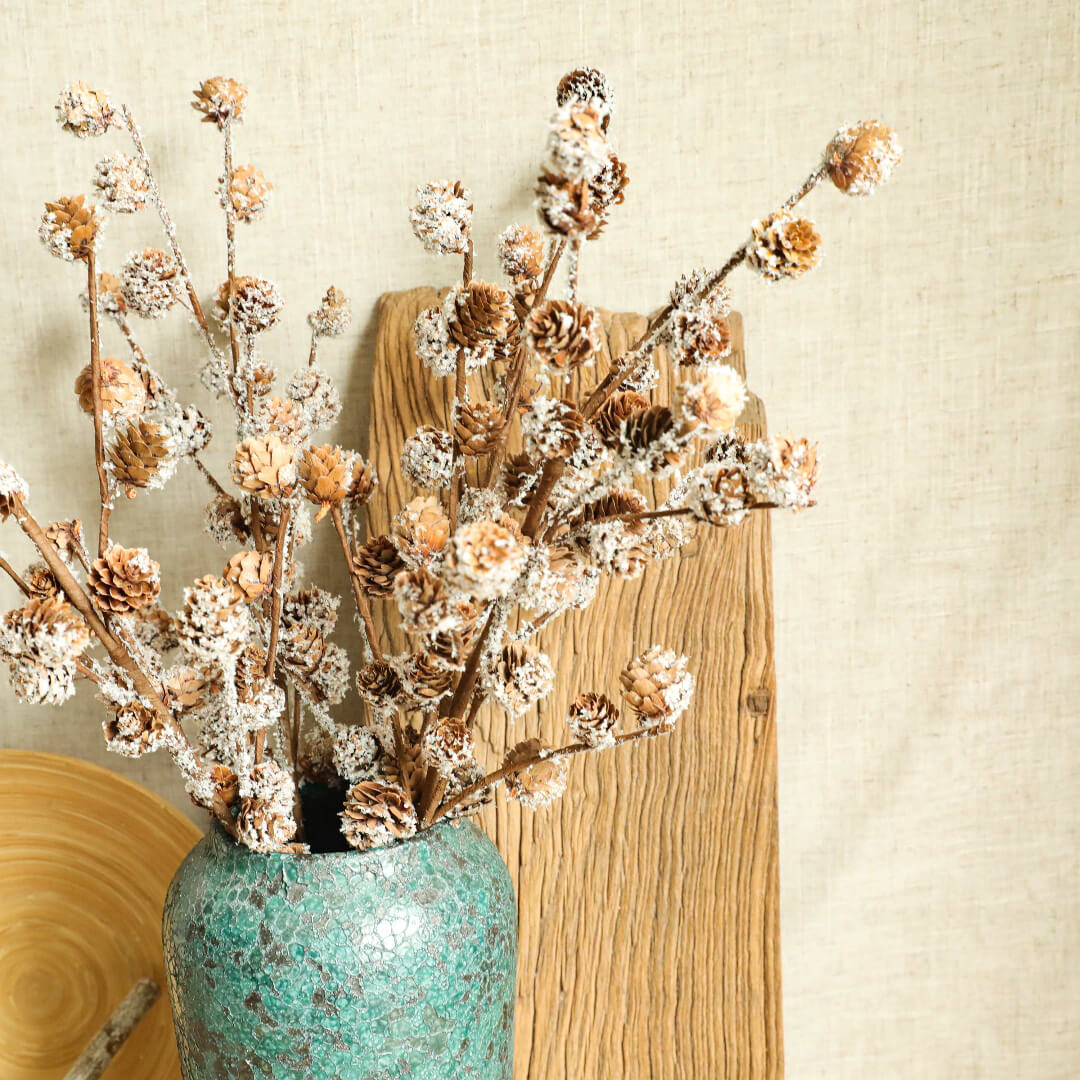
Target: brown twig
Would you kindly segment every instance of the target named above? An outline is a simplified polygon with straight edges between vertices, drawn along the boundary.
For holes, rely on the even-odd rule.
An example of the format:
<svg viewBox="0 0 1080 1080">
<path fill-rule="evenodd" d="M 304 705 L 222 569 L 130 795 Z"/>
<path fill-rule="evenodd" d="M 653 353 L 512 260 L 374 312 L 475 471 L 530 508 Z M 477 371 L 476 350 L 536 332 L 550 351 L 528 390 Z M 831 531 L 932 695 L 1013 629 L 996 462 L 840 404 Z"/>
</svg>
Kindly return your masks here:
<svg viewBox="0 0 1080 1080">
<path fill-rule="evenodd" d="M 105 466 L 100 346 L 97 300 L 96 256 L 92 245 L 87 256 L 89 322 L 90 326 L 90 351 L 91 385 L 95 448 L 95 460 L 99 482 L 100 517 L 99 522 L 98 551 L 99 557 L 104 555 L 108 545 L 109 518 L 111 511 L 111 497 L 110 486 Z"/>
<path fill-rule="evenodd" d="M 110 1065 L 122 1046 L 159 997 L 160 989 L 157 983 L 147 977 L 139 981 L 114 1011 L 84 1050 L 80 1057 L 65 1075 L 64 1080 L 98 1080 Z"/>
<path fill-rule="evenodd" d="M 265 673 L 266 678 L 272 680 L 274 676 L 280 628 L 282 601 L 282 591 L 281 584 L 285 553 L 288 540 L 288 532 L 290 509 L 288 502 L 282 500 L 279 517 L 272 574 L 271 594 L 272 598 L 269 635 Z"/>
<path fill-rule="evenodd" d="M 229 186 L 232 174 L 232 156 L 231 117 L 226 117 L 222 125 L 225 179 L 225 193 L 224 204 L 226 220 L 228 319 L 231 359 L 231 372 L 230 381 L 233 385 L 234 395 L 239 403 L 239 395 L 235 394 L 235 385 L 240 359 L 240 348 L 234 309 L 235 251 L 236 247 L 235 240 L 236 219 L 235 212 L 229 193 Z"/>
<path fill-rule="evenodd" d="M 221 495 L 226 495 L 228 494 L 224 488 L 211 473 L 202 461 L 197 454 L 191 454 L 191 460 L 207 481 L 216 494 Z"/>
<path fill-rule="evenodd" d="M 465 788 L 452 799 L 440 807 L 432 816 L 431 823 L 441 820 L 458 805 L 487 788 L 495 785 L 513 774 L 523 771 L 544 761 L 577 755 L 597 748 L 584 743 L 574 743 L 552 750 L 542 751 L 531 757 L 519 762 L 507 762 L 477 782 Z M 652 738 L 671 730 L 654 727 L 642 728 L 616 736 L 615 741 L 617 745 L 644 738 Z"/>
<path fill-rule="evenodd" d="M 363 623 L 373 657 L 377 660 L 382 660 L 383 656 L 379 643 L 377 631 L 373 618 L 369 600 L 362 588 L 356 573 L 340 507 L 334 504 L 331 508 L 331 514 L 346 563 L 358 612 Z"/>
<path fill-rule="evenodd" d="M 0 557 L 0 570 L 6 572 L 9 576 L 27 597 L 31 597 L 31 591 L 28 585 L 21 577 L 1 555 Z"/>
<path fill-rule="evenodd" d="M 466 287 L 471 283 L 473 275 L 474 249 L 472 238 L 469 236 L 467 243 L 466 251 L 464 252 L 463 263 L 462 284 Z"/>
</svg>

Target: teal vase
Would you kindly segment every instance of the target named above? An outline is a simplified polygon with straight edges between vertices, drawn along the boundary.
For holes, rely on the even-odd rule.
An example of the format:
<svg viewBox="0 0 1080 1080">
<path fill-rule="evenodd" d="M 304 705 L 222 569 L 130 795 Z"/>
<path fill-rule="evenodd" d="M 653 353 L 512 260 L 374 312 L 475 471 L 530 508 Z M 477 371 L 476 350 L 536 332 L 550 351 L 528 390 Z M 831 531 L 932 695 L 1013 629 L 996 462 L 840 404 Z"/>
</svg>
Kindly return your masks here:
<svg viewBox="0 0 1080 1080">
<path fill-rule="evenodd" d="M 516 961 L 516 904 L 507 869 L 493 844 L 472 823 L 440 824 L 405 842 L 384 849 L 304 855 L 258 854 L 234 844 L 216 823 L 178 869 L 166 899 L 163 927 L 165 962 L 183 1078 L 187 1080 L 511 1080 Z"/>
</svg>

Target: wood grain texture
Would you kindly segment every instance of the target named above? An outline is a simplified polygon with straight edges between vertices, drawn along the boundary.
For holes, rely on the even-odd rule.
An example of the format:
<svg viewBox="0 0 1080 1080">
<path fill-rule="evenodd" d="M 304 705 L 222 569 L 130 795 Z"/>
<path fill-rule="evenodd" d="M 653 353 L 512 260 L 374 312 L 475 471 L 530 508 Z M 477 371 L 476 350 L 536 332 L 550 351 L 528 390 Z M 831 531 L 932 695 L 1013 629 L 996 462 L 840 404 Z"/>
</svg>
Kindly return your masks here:
<svg viewBox="0 0 1080 1080">
<path fill-rule="evenodd" d="M 565 707 L 577 692 L 598 689 L 616 697 L 618 672 L 629 657 L 657 642 L 688 653 L 698 681 L 695 703 L 672 737 L 576 760 L 565 799 L 535 816 L 500 797 L 482 821 L 508 862 L 519 896 L 520 944 L 515 1077 L 519 1080 L 769 1080 L 783 1074 L 780 979 L 775 700 L 769 521 L 757 513 L 740 529 L 706 532 L 677 560 L 652 565 L 637 582 L 605 581 L 591 609 L 560 621 L 541 638 L 559 670 L 555 690 L 544 702 L 538 731 L 548 742 L 566 742 Z M 410 329 L 417 314 L 439 298 L 434 289 L 420 288 L 380 298 L 369 447 L 384 487 L 371 507 L 371 530 L 385 530 L 389 509 L 416 495 L 400 474 L 398 455 L 402 441 L 421 423 L 444 424 L 449 380 L 433 380 L 414 356 Z M 479 724 L 490 762 L 506 744 L 537 731 L 536 713 L 514 723 L 490 713 Z M 641 315 L 601 313 L 611 352 L 618 354 L 645 326 Z M 764 409 L 755 397 L 743 415 L 742 430 L 754 435 L 765 432 Z M 735 315 L 733 364 L 745 373 L 741 320 Z"/>
</svg>

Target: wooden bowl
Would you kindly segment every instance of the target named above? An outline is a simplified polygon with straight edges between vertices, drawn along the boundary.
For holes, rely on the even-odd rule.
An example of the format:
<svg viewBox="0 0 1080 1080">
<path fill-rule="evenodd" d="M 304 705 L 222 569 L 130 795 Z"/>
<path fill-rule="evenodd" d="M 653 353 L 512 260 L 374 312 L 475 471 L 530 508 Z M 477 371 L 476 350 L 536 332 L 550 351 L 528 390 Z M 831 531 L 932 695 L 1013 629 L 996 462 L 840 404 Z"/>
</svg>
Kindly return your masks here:
<svg viewBox="0 0 1080 1080">
<path fill-rule="evenodd" d="M 149 976 L 163 987 L 162 995 L 115 1058 L 106 1075 L 109 1080 L 179 1080 L 179 1068 L 168 1001 L 165 995 L 160 925 L 166 889 L 177 867 L 201 835 L 195 825 L 158 796 L 106 769 L 60 755 L 0 750 L 0 1076 L 5 1080 L 61 1080 L 83 1048 L 140 977 Z"/>
</svg>

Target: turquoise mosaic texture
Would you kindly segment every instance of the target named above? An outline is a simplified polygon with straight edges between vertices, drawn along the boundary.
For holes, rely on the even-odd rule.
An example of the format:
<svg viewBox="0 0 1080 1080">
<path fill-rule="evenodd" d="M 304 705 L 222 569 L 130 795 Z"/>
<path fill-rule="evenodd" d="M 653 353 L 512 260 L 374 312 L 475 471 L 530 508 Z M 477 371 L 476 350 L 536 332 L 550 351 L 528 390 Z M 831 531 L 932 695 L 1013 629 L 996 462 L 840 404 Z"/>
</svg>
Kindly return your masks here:
<svg viewBox="0 0 1080 1080">
<path fill-rule="evenodd" d="M 166 899 L 163 929 L 166 968 L 184 1080 L 511 1080 L 516 962 L 516 904 L 509 875 L 495 846 L 471 823 L 443 823 L 401 844 L 375 851 L 302 855 L 257 854 L 234 844 L 216 823 L 179 868 Z"/>
</svg>

